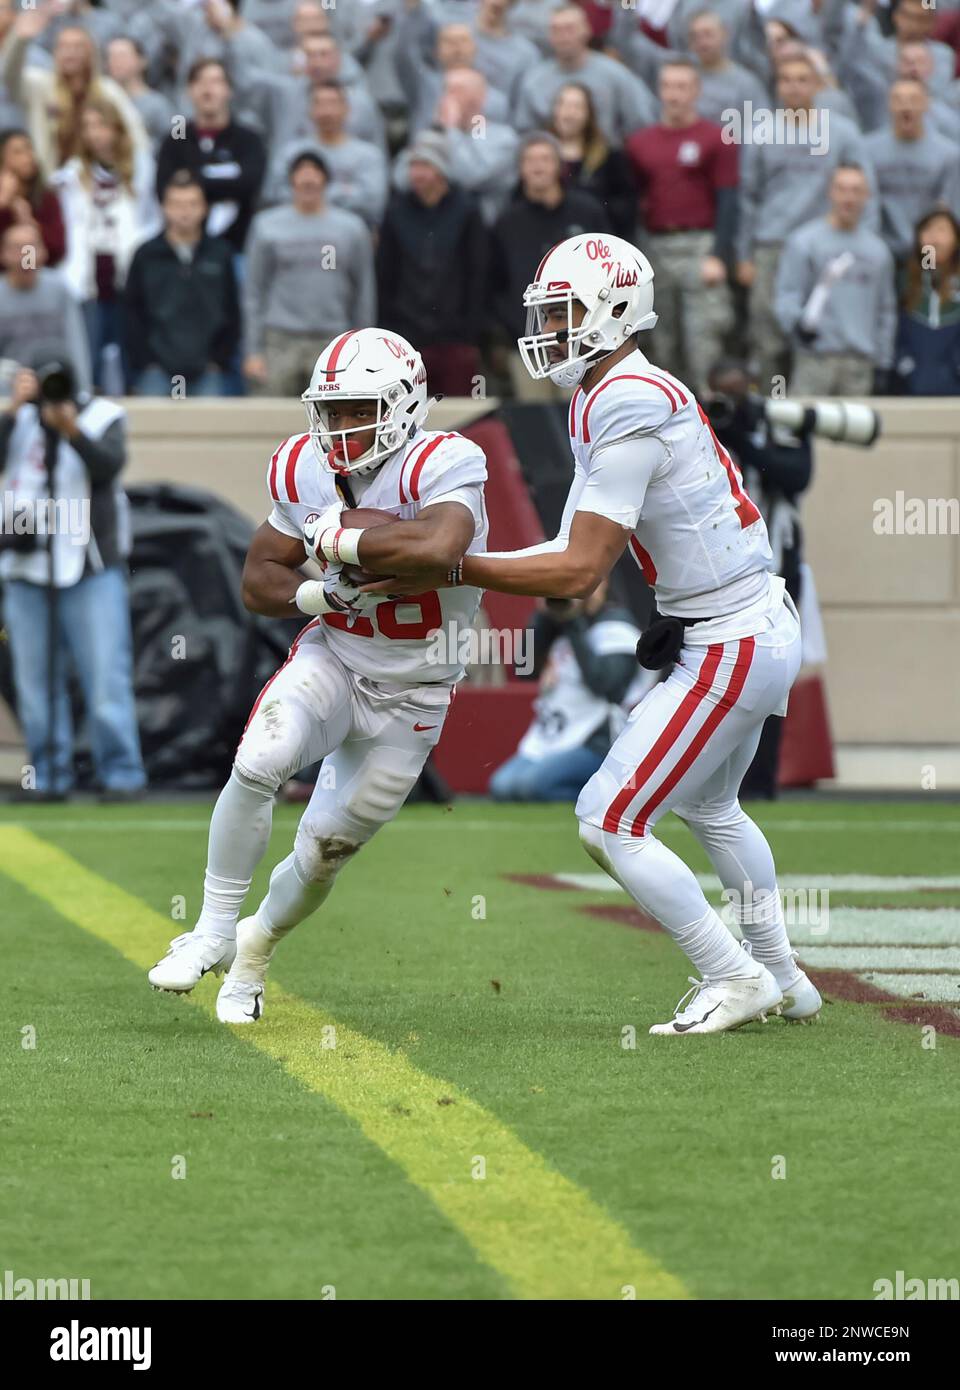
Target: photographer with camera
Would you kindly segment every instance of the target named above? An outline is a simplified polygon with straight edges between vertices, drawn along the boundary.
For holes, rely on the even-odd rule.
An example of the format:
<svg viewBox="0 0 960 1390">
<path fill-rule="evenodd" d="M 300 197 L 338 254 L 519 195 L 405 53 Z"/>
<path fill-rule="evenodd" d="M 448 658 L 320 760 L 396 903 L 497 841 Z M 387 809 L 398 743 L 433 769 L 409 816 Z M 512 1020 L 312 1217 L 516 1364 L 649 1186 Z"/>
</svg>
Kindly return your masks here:
<svg viewBox="0 0 960 1390">
<path fill-rule="evenodd" d="M 36 370 L 21 366 L 14 379 L 8 411 L 0 418 L 0 464 L 4 522 L 0 539 L 0 578 L 3 582 L 4 619 L 12 656 L 18 712 L 34 774 L 22 787 L 26 798 L 46 801 L 65 800 L 73 784 L 73 742 L 67 668 L 74 669 L 83 692 L 93 757 L 104 801 L 137 799 L 146 786 L 133 699 L 131 629 L 124 560 L 129 548 L 127 510 L 118 479 L 126 461 L 126 416 L 120 404 L 78 392 L 72 363 L 51 355 L 35 359 Z"/>
<path fill-rule="evenodd" d="M 704 406 L 714 432 L 743 472 L 746 490 L 763 514 L 773 554 L 773 571 L 784 578 L 787 591 L 799 607 L 802 554 L 802 534 L 798 506 L 800 496 L 810 484 L 813 466 L 811 436 L 816 427 L 816 411 L 800 409 L 800 422 L 792 427 L 771 418 L 767 400 L 752 391 L 750 377 L 744 364 L 733 360 L 715 364 L 708 375 L 710 392 Z M 773 714 L 765 721 L 758 750 L 742 784 L 742 796 L 772 799 L 776 798 L 779 751 L 783 719 Z"/>
</svg>

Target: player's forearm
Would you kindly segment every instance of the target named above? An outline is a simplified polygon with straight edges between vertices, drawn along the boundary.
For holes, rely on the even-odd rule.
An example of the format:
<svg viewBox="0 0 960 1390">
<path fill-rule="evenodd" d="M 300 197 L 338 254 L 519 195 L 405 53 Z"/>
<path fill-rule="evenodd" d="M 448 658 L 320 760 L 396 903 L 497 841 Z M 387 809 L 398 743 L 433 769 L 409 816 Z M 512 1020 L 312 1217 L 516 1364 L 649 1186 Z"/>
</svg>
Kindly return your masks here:
<svg viewBox="0 0 960 1390">
<path fill-rule="evenodd" d="M 429 533 L 424 536 L 425 527 L 421 522 L 399 522 L 364 530 L 358 544 L 357 554 L 364 569 L 374 574 L 393 575 L 427 573 L 453 569 L 464 555 L 458 538 Z"/>
<path fill-rule="evenodd" d="M 251 612 L 268 617 L 284 617 L 299 616 L 293 601 L 303 579 L 302 575 L 284 565 L 271 561 L 264 561 L 254 566 L 246 566 L 243 572 L 241 594 L 244 606 Z"/>
<path fill-rule="evenodd" d="M 567 598 L 585 598 L 592 592 L 603 575 L 596 572 L 595 564 L 567 549 L 517 557 L 480 555 L 465 556 L 463 560 L 463 583 L 500 592 L 532 596 Z"/>
</svg>

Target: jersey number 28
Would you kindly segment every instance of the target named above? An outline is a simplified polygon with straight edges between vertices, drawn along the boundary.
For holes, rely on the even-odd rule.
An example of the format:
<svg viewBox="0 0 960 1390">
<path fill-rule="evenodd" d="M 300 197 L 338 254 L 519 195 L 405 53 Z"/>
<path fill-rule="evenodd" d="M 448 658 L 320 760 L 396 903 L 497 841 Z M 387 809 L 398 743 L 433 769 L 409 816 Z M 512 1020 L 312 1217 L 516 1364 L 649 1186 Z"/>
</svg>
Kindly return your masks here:
<svg viewBox="0 0 960 1390">
<path fill-rule="evenodd" d="M 442 626 L 442 613 L 439 595 L 436 590 L 417 595 L 410 595 L 402 599 L 385 601 L 377 605 L 374 614 L 380 634 L 388 640 L 414 640 L 425 639 L 429 634 Z M 358 637 L 373 638 L 377 632 L 369 617 L 363 614 L 351 622 L 346 614 L 337 614 L 326 613 L 323 619 L 328 625 Z M 412 621 L 400 621 L 397 611 L 400 606 L 415 606 L 420 608 L 420 619 Z"/>
</svg>

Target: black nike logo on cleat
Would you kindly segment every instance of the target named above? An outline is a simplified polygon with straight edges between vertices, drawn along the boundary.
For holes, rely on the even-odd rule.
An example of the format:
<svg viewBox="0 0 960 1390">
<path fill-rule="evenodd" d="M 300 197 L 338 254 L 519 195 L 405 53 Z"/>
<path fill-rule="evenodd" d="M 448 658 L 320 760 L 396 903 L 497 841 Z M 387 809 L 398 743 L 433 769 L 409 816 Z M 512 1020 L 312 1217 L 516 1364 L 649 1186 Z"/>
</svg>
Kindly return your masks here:
<svg viewBox="0 0 960 1390">
<path fill-rule="evenodd" d="M 688 1024 L 684 1024 L 674 1023 L 675 1032 L 681 1032 L 688 1031 L 695 1026 L 701 1024 L 715 1012 L 720 1006 L 720 1002 L 704 1014 L 701 1019 L 695 1020 Z"/>
<path fill-rule="evenodd" d="M 259 1019 L 262 1012 L 260 1002 L 262 995 L 262 990 L 258 990 L 254 1000 L 253 1009 L 248 1015 L 251 1019 L 255 1021 Z"/>
</svg>

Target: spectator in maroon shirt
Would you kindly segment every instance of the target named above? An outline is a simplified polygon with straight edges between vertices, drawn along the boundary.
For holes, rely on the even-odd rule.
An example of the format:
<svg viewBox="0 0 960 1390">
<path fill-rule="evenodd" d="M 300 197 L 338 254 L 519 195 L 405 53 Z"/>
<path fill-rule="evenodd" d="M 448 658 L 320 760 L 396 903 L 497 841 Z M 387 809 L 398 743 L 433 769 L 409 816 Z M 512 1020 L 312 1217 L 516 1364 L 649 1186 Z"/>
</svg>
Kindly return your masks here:
<svg viewBox="0 0 960 1390">
<path fill-rule="evenodd" d="M 956 54 L 954 73 L 955 78 L 960 78 L 960 10 L 954 9 L 945 11 L 938 17 L 931 34 L 931 38 L 953 48 Z"/>
<path fill-rule="evenodd" d="M 641 219 L 646 235 L 643 247 L 655 270 L 659 322 L 654 332 L 654 359 L 688 381 L 697 393 L 705 389 L 710 366 L 723 354 L 724 338 L 732 323 L 731 299 L 727 281 L 733 252 L 736 212 L 737 163 L 735 146 L 724 142 L 720 126 L 699 117 L 697 107 L 701 80 L 694 63 L 682 58 L 664 63 L 659 76 L 661 122 L 634 133 L 625 145 L 639 184 Z"/>
<path fill-rule="evenodd" d="M 560 88 L 553 103 L 550 131 L 556 136 L 563 156 L 562 176 L 566 185 L 592 194 L 606 210 L 613 233 L 632 242 L 636 231 L 636 185 L 630 161 L 623 150 L 611 147 L 600 130 L 592 97 L 588 87 L 578 83 L 569 83 Z"/>
<path fill-rule="evenodd" d="M 46 265 L 53 267 L 63 260 L 65 252 L 65 234 L 60 202 L 55 192 L 46 186 L 41 174 L 31 138 L 27 132 L 16 128 L 0 133 L 0 240 L 10 226 L 32 224 L 37 226 L 46 249 Z"/>
</svg>

